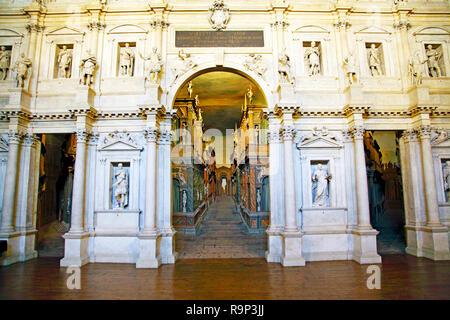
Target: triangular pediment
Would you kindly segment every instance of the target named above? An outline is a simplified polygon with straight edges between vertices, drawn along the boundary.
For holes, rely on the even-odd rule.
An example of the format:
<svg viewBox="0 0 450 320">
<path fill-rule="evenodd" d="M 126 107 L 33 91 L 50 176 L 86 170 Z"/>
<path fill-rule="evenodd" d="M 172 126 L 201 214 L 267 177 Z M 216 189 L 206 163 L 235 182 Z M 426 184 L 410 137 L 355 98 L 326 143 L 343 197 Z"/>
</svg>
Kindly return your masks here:
<svg viewBox="0 0 450 320">
<path fill-rule="evenodd" d="M 438 140 L 432 143 L 432 147 L 437 147 L 435 148 L 444 147 L 450 147 L 450 139 L 446 138 L 448 139 L 442 140 Z"/>
<path fill-rule="evenodd" d="M 299 148 L 321 148 L 319 149 L 326 148 L 342 148 L 342 145 L 340 144 L 334 139 L 322 137 L 317 137 L 309 139 L 301 141 L 297 144 L 298 149 Z"/>
<path fill-rule="evenodd" d="M 84 33 L 77 29 L 65 26 L 66 27 L 61 27 L 54 30 L 48 33 L 47 35 L 69 35 L 83 35 Z"/>
<path fill-rule="evenodd" d="M 108 143 L 104 145 L 100 148 L 100 151 L 118 151 L 135 150 L 139 150 L 143 149 L 137 146 L 133 144 L 122 141 L 113 141 L 115 142 Z"/>
</svg>

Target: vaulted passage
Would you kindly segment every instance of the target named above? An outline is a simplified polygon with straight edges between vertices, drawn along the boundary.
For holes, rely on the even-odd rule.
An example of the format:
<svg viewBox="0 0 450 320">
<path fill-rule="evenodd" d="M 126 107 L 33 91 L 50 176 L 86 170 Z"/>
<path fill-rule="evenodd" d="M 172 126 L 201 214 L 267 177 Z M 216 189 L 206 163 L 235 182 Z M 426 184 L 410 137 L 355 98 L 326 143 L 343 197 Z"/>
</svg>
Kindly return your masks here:
<svg viewBox="0 0 450 320">
<path fill-rule="evenodd" d="M 228 196 L 219 196 L 214 204 L 212 204 L 206 214 L 197 236 L 190 236 L 179 233 L 177 237 L 177 250 L 180 254 L 180 259 L 235 258 L 263 258 L 266 247 L 266 237 L 264 233 L 253 234 L 249 234 L 247 228 L 241 219 L 239 214 L 234 211 L 235 207 L 233 199 Z"/>
</svg>

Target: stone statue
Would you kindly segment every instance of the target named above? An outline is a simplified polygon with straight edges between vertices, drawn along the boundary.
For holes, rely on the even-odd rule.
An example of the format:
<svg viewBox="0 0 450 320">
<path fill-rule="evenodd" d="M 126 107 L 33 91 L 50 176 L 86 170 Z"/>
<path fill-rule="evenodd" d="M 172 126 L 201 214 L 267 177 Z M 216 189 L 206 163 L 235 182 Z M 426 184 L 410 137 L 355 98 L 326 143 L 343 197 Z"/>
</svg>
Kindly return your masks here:
<svg viewBox="0 0 450 320">
<path fill-rule="evenodd" d="M 114 195 L 116 203 L 115 206 L 116 209 L 124 209 L 128 204 L 128 174 L 126 169 L 124 168 L 122 163 L 119 163 L 116 172 L 114 176 L 116 181 L 113 185 L 113 187 L 115 187 Z"/>
<path fill-rule="evenodd" d="M 450 202 L 450 161 L 446 161 L 446 162 L 443 169 L 444 188 L 444 189 L 446 193 L 446 201 L 449 202 Z"/>
<path fill-rule="evenodd" d="M 199 100 L 199 96 L 197 95 L 196 94 L 194 100 L 195 98 L 195 105 L 198 106 L 199 106 L 200 102 Z"/>
<path fill-rule="evenodd" d="M 0 80 L 6 80 L 8 70 L 10 66 L 10 58 L 9 51 L 6 50 L 5 46 L 1 46 L 0 49 L 0 71 L 1 73 Z"/>
<path fill-rule="evenodd" d="M 254 95 L 251 87 L 250 86 L 247 90 L 246 94 L 247 100 L 247 104 L 252 104 L 253 102 L 253 97 Z"/>
<path fill-rule="evenodd" d="M 261 194 L 260 189 L 257 189 L 256 200 L 257 207 L 257 211 L 260 212 L 261 210 Z"/>
<path fill-rule="evenodd" d="M 178 58 L 173 67 L 172 70 L 175 75 L 174 81 L 172 82 L 175 82 L 178 78 L 189 70 L 194 68 L 198 65 L 191 60 L 189 53 L 185 53 L 183 49 L 181 49 L 178 53 Z"/>
<path fill-rule="evenodd" d="M 422 65 L 428 60 L 423 60 L 420 56 L 420 52 L 414 52 L 416 53 L 409 58 L 408 67 L 408 72 L 412 87 L 413 86 L 417 86 L 422 84 L 423 74 L 423 67 Z"/>
<path fill-rule="evenodd" d="M 369 50 L 369 59 L 368 57 L 370 71 L 372 76 L 379 76 L 381 75 L 380 68 L 380 61 L 378 51 L 375 44 L 371 44 L 371 46 Z"/>
<path fill-rule="evenodd" d="M 20 57 L 17 61 L 14 68 L 17 72 L 16 78 L 17 82 L 17 87 L 23 88 L 24 86 L 25 80 L 27 79 L 28 75 L 28 69 L 31 68 L 32 63 L 30 59 L 26 58 L 24 53 L 21 53 Z"/>
<path fill-rule="evenodd" d="M 428 70 L 430 77 L 441 77 L 441 70 L 439 66 L 439 60 L 441 56 L 441 55 L 437 50 L 433 48 L 431 44 L 430 43 L 427 47 L 426 54 L 427 58 Z"/>
<path fill-rule="evenodd" d="M 162 70 L 163 63 L 162 60 L 161 56 L 158 52 L 156 47 L 153 47 L 152 52 L 149 57 L 144 57 L 140 53 L 141 58 L 145 61 L 147 61 L 146 75 L 146 79 L 147 79 L 152 83 L 157 83 L 159 74 Z"/>
<path fill-rule="evenodd" d="M 134 66 L 135 55 L 129 43 L 126 43 L 124 48 L 121 48 L 120 53 L 120 67 L 121 75 L 124 76 L 133 76 L 133 72 Z"/>
<path fill-rule="evenodd" d="M 182 211 L 183 213 L 187 212 L 187 195 L 186 190 L 183 190 L 182 195 Z"/>
<path fill-rule="evenodd" d="M 266 71 L 267 71 L 267 67 L 265 66 L 261 55 L 257 55 L 253 53 L 250 53 L 245 60 L 243 64 L 246 69 L 250 71 L 252 71 L 256 73 L 263 78 Z"/>
<path fill-rule="evenodd" d="M 63 45 L 62 49 L 58 55 L 58 61 L 59 77 L 62 78 L 70 78 L 71 76 L 72 55 L 71 51 L 67 49 L 67 45 Z"/>
<path fill-rule="evenodd" d="M 193 90 L 193 86 L 192 81 L 189 81 L 187 89 L 190 99 L 192 96 Z"/>
<path fill-rule="evenodd" d="M 328 183 L 331 178 L 331 175 L 327 174 L 327 172 L 322 168 L 322 164 L 318 164 L 317 168 L 313 175 L 312 180 L 313 182 L 317 182 L 316 186 L 314 187 L 316 191 L 313 203 L 313 206 L 326 206 L 326 203 L 328 199 Z"/>
<path fill-rule="evenodd" d="M 349 80 L 349 84 L 351 85 L 355 83 L 358 83 L 359 79 L 358 78 L 357 69 L 354 56 L 352 52 L 350 52 L 348 56 L 344 59 L 344 69 Z"/>
<path fill-rule="evenodd" d="M 308 72 L 309 76 L 318 75 L 320 72 L 320 53 L 319 49 L 316 45 L 315 41 L 311 41 L 311 47 L 307 48 L 305 51 L 305 57 L 304 57 L 307 62 L 308 66 Z"/>
<path fill-rule="evenodd" d="M 81 72 L 80 84 L 84 85 L 88 85 L 88 86 L 93 83 L 93 76 L 97 63 L 96 57 L 89 51 L 87 53 L 87 57 L 82 59 L 80 66 Z"/>
<path fill-rule="evenodd" d="M 284 48 L 282 52 L 279 56 L 278 72 L 280 76 L 280 81 L 282 82 L 293 83 L 293 79 L 291 76 L 291 70 L 290 59 L 286 52 L 285 53 L 285 49 Z"/>
</svg>

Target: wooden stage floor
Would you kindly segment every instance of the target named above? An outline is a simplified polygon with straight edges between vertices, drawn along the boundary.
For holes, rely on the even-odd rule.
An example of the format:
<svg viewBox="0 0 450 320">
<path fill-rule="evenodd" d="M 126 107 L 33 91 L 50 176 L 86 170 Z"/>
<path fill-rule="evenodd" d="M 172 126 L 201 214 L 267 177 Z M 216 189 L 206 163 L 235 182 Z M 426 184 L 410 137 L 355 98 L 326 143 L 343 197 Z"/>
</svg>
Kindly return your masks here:
<svg viewBox="0 0 450 320">
<path fill-rule="evenodd" d="M 284 268 L 275 263 L 267 264 L 264 259 L 240 259 L 180 260 L 174 265 L 163 265 L 159 270 L 136 269 L 134 264 L 89 264 L 81 268 L 81 290 L 69 290 L 66 286 L 67 273 L 65 268 L 59 268 L 59 259 L 49 258 L 41 258 L 0 268 L 0 299 L 142 299 L 229 300 L 332 299 L 450 299 L 450 261 L 435 262 L 424 258 L 417 258 L 407 255 L 389 255 L 383 257 L 380 290 L 370 290 L 366 287 L 367 275 L 367 265 L 360 265 L 353 261 L 310 262 L 304 267 Z"/>
</svg>

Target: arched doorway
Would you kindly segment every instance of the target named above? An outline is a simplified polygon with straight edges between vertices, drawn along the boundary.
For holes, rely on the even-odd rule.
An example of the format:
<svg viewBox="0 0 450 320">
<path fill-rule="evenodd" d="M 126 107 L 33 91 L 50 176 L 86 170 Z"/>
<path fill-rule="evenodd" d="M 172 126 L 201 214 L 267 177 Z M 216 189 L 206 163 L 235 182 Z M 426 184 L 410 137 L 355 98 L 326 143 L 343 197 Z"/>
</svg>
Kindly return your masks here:
<svg viewBox="0 0 450 320">
<path fill-rule="evenodd" d="M 199 72 L 185 79 L 174 98 L 172 129 L 175 133 L 172 143 L 172 178 L 178 180 L 182 195 L 180 212 L 173 211 L 173 225 L 178 231 L 176 244 L 179 258 L 196 257 L 212 258 L 225 257 L 263 257 L 266 247 L 265 230 L 269 224 L 268 193 L 268 149 L 265 135 L 268 125 L 264 115 L 264 109 L 268 106 L 264 92 L 256 82 L 238 70 L 219 68 L 211 68 Z M 231 188 L 231 181 L 241 187 Z M 242 250 L 231 250 L 231 247 L 240 247 Z M 202 247 L 201 254 L 195 248 Z M 177 183 L 173 187 L 179 187 Z"/>
</svg>

